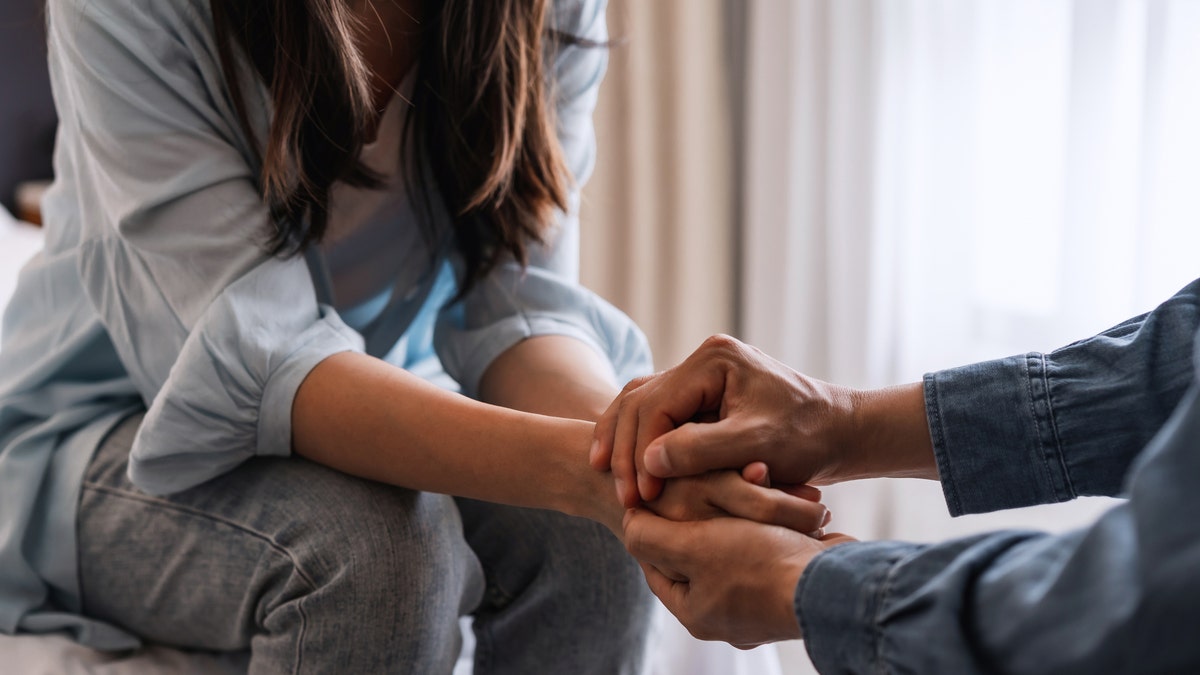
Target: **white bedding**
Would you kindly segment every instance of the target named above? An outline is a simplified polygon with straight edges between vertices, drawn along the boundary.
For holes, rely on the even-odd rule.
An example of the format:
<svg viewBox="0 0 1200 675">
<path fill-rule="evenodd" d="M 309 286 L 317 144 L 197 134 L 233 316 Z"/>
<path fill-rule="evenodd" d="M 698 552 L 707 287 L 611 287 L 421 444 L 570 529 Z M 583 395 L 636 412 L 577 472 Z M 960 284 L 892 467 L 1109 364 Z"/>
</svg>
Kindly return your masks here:
<svg viewBox="0 0 1200 675">
<path fill-rule="evenodd" d="M 152 646 L 131 654 L 108 655 L 82 647 L 63 636 L 8 636 L 0 634 L 0 672 L 24 675 L 240 675 L 246 668 L 244 655 L 225 656 L 189 653 L 160 646 Z M 781 675 L 776 649 L 770 646 L 743 653 L 724 644 L 695 641 L 661 605 L 657 610 L 648 675 Z M 41 248 L 41 229 L 18 222 L 0 206 L 0 307 L 6 306 L 17 280 L 21 266 Z M 454 675 L 469 675 L 472 646 L 468 623 L 464 621 L 464 652 Z"/>
</svg>

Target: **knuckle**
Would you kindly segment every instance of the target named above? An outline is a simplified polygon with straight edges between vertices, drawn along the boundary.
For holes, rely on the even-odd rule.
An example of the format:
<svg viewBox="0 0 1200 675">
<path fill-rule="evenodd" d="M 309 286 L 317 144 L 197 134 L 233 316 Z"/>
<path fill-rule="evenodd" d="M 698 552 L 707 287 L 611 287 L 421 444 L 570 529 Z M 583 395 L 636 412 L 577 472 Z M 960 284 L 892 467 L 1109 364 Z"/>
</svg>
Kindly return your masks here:
<svg viewBox="0 0 1200 675">
<path fill-rule="evenodd" d="M 622 389 L 621 396 L 626 396 L 639 388 L 646 383 L 653 379 L 655 375 L 647 375 L 636 377 L 629 381 Z"/>
<path fill-rule="evenodd" d="M 770 421 L 764 418 L 756 417 L 747 424 L 744 432 L 747 439 L 752 446 L 758 448 L 773 446 L 775 440 L 775 436 L 777 432 L 776 425 L 770 423 Z"/>
<path fill-rule="evenodd" d="M 706 351 L 726 352 L 738 350 L 742 344 L 740 341 L 726 334 L 716 334 L 707 338 L 701 346 Z"/>
<path fill-rule="evenodd" d="M 629 395 L 621 395 L 615 402 L 614 407 L 619 417 L 622 416 L 625 412 L 632 405 L 631 401 L 632 397 Z"/>
<path fill-rule="evenodd" d="M 637 558 L 644 548 L 644 535 L 639 525 L 635 521 L 626 527 L 624 531 L 624 541 L 626 549 L 631 555 Z"/>
</svg>

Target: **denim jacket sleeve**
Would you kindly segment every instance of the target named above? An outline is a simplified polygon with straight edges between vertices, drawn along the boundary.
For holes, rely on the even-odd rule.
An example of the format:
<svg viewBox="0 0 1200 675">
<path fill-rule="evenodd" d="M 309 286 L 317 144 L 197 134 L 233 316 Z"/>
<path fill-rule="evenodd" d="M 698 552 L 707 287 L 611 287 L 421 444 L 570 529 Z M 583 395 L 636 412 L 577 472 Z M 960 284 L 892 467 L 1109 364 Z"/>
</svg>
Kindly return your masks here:
<svg viewBox="0 0 1200 675">
<path fill-rule="evenodd" d="M 1181 399 L 1192 378 L 1192 338 L 1200 326 L 1200 283 L 1197 279 L 1152 311 L 1048 354 L 1032 353 L 928 374 L 925 379 L 926 408 L 941 482 L 950 513 L 958 515 L 1070 500 L 1080 496 L 1115 496 L 1120 492 L 1131 462 L 1160 428 Z"/>
<path fill-rule="evenodd" d="M 822 673 L 1192 673 L 1200 669 L 1200 616 L 1195 601 L 1200 592 L 1200 521 L 1192 515 L 1200 511 L 1200 388 L 1195 384 L 1196 282 L 1153 312 L 1043 358 L 1036 355 L 933 375 L 927 382 L 927 411 L 938 448 L 943 481 L 964 462 L 970 466 L 953 476 L 947 499 L 966 491 L 957 512 L 1065 499 L 1081 494 L 1115 494 L 1123 484 L 1128 499 L 1088 528 L 1061 535 L 1014 531 L 993 533 L 935 545 L 877 542 L 843 545 L 820 555 L 809 566 L 796 589 L 796 607 L 813 661 Z M 964 423 L 981 425 L 973 431 L 956 426 Z M 1019 481 L 1035 482 L 1031 490 L 1015 484 Z"/>
<path fill-rule="evenodd" d="M 579 220 L 580 190 L 593 170 L 596 151 L 593 116 L 599 88 L 607 67 L 607 48 L 600 45 L 562 43 L 555 48 L 553 86 L 556 103 L 557 135 L 573 182 L 568 195 L 568 207 L 560 216 L 546 246 L 533 246 L 527 269 L 511 261 L 500 265 L 460 302 L 450 306 L 440 315 L 434 342 L 446 371 L 459 383 L 464 393 L 475 397 L 481 377 L 496 357 L 525 338 L 548 334 L 569 336 L 589 345 L 610 362 L 620 383 L 652 371 L 649 348 L 642 333 L 627 316 L 579 284 Z M 607 0 L 558 0 L 553 4 L 556 27 L 565 33 L 603 46 L 608 38 L 605 14 Z"/>
</svg>

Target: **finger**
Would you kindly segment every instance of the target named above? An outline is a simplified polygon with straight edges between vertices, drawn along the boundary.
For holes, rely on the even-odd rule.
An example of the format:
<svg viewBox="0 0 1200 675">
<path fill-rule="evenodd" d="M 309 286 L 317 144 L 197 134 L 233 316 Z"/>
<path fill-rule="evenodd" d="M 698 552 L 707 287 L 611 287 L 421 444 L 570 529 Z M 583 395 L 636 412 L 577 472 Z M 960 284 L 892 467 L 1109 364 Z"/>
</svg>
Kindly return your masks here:
<svg viewBox="0 0 1200 675">
<path fill-rule="evenodd" d="M 687 583 L 673 580 L 665 575 L 653 566 L 645 563 L 639 563 L 642 569 L 649 588 L 676 617 L 683 619 L 681 615 L 685 605 L 686 597 L 689 587 Z"/>
<path fill-rule="evenodd" d="M 612 454 L 617 421 L 621 403 L 626 397 L 646 384 L 663 375 L 660 373 L 634 378 L 628 382 L 614 399 L 597 422 L 594 434 L 594 440 L 589 457 L 589 463 L 599 471 L 609 471 Z"/>
<path fill-rule="evenodd" d="M 674 582 L 681 583 L 688 583 L 689 579 L 686 576 L 679 572 L 668 568 L 661 568 L 651 565 L 649 566 L 661 575 Z"/>
<path fill-rule="evenodd" d="M 766 488 L 771 488 L 768 466 L 763 462 L 753 462 L 743 468 L 741 474 L 743 479 L 755 485 Z"/>
<path fill-rule="evenodd" d="M 609 405 L 596 424 L 592 443 L 590 447 L 588 459 L 589 465 L 594 469 L 602 472 L 611 470 L 611 460 L 613 449 L 613 437 L 615 433 L 618 406 L 621 400 L 620 394 Z"/>
<path fill-rule="evenodd" d="M 687 423 L 673 430 L 666 432 L 648 444 L 643 456 L 644 465 L 649 474 L 662 478 L 696 475 L 715 470 L 728 469 L 739 469 L 759 459 L 759 450 L 747 442 L 744 424 L 737 418 L 732 417 L 710 424 Z"/>
<path fill-rule="evenodd" d="M 636 478 L 638 491 L 643 500 L 651 501 L 657 498 L 661 493 L 664 486 L 664 480 L 652 475 L 645 468 L 644 463 L 640 457 L 635 454 L 635 462 Z M 653 427 L 639 425 L 639 437 L 652 432 L 647 431 Z"/>
<path fill-rule="evenodd" d="M 646 470 L 644 463 L 644 448 L 661 435 L 675 429 L 676 423 L 670 416 L 652 407 L 644 406 L 639 412 L 634 461 L 637 478 L 637 487 L 642 499 L 646 501 L 651 501 L 657 498 L 661 493 L 664 485 L 662 479 L 652 475 Z M 654 391 L 647 392 L 647 398 L 653 398 Z"/>
<path fill-rule="evenodd" d="M 617 484 L 618 499 L 625 508 L 632 508 L 640 502 L 636 480 L 636 471 L 634 459 L 638 422 L 639 394 L 635 392 L 623 397 L 618 409 L 613 448 L 611 458 L 611 468 Z"/>
<path fill-rule="evenodd" d="M 681 421 L 675 414 L 680 410 L 690 410 L 692 405 L 703 403 L 703 397 L 685 404 L 689 407 L 679 408 L 673 413 L 671 406 L 679 403 L 681 399 L 671 397 L 672 393 L 688 385 L 678 382 L 687 376 L 676 371 L 660 382 L 656 382 L 652 388 L 645 389 L 637 413 L 637 425 L 635 447 L 633 455 L 637 489 L 642 499 L 648 502 L 657 499 L 662 493 L 664 482 L 661 478 L 653 475 L 646 469 L 644 461 L 645 448 L 662 435 L 674 430 Z M 667 405 L 659 405 L 656 401 L 662 398 L 662 391 L 668 396 Z M 689 420 L 694 413 L 684 413 Z"/>
<path fill-rule="evenodd" d="M 634 449 L 633 453 L 638 493 L 647 501 L 653 500 L 661 493 L 662 482 L 645 468 L 643 457 L 646 447 L 659 436 L 700 415 L 713 412 L 720 408 L 725 388 L 728 366 L 724 361 L 713 356 L 715 350 L 703 348 L 690 356 L 682 364 L 666 371 L 654 381 L 653 386 L 641 387 L 634 410 L 627 401 L 619 413 L 618 426 L 634 423 L 625 416 L 636 414 L 636 431 L 633 437 Z M 627 450 L 628 429 L 618 429 L 613 454 L 614 462 Z"/>
<path fill-rule="evenodd" d="M 692 533 L 692 527 L 695 523 L 677 523 L 660 517 L 645 509 L 638 508 L 627 511 L 623 521 L 623 536 L 627 550 L 635 558 L 645 563 L 679 572 L 685 578 L 689 577 L 687 571 L 693 559 L 701 549 L 696 544 L 695 537 Z"/>
<path fill-rule="evenodd" d="M 749 483 L 734 474 L 727 474 L 728 478 L 717 480 L 714 492 L 708 499 L 712 504 L 733 516 L 779 526 L 803 533 L 808 533 L 822 528 L 828 509 L 822 504 L 799 498 L 778 490 L 763 487 Z"/>
<path fill-rule="evenodd" d="M 819 489 L 811 485 L 799 484 L 792 484 L 776 483 L 773 487 L 780 490 L 797 497 L 811 501 L 821 501 L 822 493 Z"/>
<path fill-rule="evenodd" d="M 855 543 L 859 540 L 842 533 L 829 533 L 831 534 L 826 534 L 820 538 L 820 541 L 830 546 L 848 543 Z"/>
<path fill-rule="evenodd" d="M 621 403 L 627 395 L 654 379 L 658 375 L 648 375 L 636 378 L 627 383 L 618 396 L 613 400 L 597 422 L 594 432 L 594 439 L 589 454 L 589 464 L 598 471 L 606 471 L 610 470 L 617 419 Z"/>
</svg>

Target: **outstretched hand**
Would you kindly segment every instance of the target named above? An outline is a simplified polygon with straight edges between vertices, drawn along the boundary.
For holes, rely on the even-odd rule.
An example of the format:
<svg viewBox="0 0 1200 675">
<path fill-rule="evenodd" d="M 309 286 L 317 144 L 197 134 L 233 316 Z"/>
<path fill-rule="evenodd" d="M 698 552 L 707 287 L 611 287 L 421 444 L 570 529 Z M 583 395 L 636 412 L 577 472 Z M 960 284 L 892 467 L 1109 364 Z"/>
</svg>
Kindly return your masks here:
<svg viewBox="0 0 1200 675">
<path fill-rule="evenodd" d="M 852 390 L 808 378 L 761 352 L 726 335 L 711 337 L 683 363 L 662 373 L 632 381 L 599 420 L 589 461 L 596 470 L 613 470 L 620 501 L 628 508 L 656 498 L 662 490 L 664 478 L 695 475 L 718 469 L 740 469 L 758 460 L 768 464 L 775 480 L 790 484 L 820 483 L 829 479 L 837 467 L 839 435 L 853 414 Z"/>
</svg>

